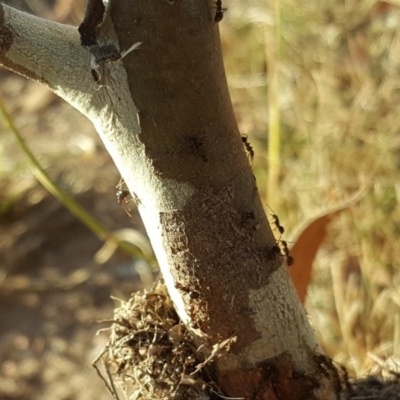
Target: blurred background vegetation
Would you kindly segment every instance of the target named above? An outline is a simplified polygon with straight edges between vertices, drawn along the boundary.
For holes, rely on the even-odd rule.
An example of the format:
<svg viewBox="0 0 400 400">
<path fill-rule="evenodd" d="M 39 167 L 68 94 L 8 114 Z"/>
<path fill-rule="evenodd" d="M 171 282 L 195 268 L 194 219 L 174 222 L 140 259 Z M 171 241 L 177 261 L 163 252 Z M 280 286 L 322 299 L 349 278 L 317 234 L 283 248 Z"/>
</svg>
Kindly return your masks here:
<svg viewBox="0 0 400 400">
<path fill-rule="evenodd" d="M 255 152 L 253 167 L 264 203 L 274 210 L 286 230 L 285 239 L 290 241 L 299 225 L 311 216 L 339 205 L 364 187 L 364 195 L 331 223 L 328 236 L 317 256 L 305 306 L 324 350 L 337 361 L 345 365 L 352 377 L 375 373 L 384 375 L 400 370 L 400 180 L 399 176 L 400 162 L 400 2 L 369 0 L 317 0 L 299 3 L 293 0 L 251 1 L 225 0 L 222 5 L 228 9 L 219 25 L 228 82 L 240 131 L 246 134 Z M 37 183 L 24 156 L 7 130 L 0 125 L 0 281 L 0 296 L 7 299 L 0 308 L 0 359 L 4 360 L 0 367 L 0 394 L 28 399 L 30 391 L 40 390 L 41 398 L 101 398 L 101 394 L 93 393 L 85 397 L 64 388 L 69 397 L 57 397 L 49 388 L 49 383 L 66 376 L 73 381 L 88 364 L 87 346 L 70 355 L 71 341 L 86 339 L 92 354 L 98 346 L 93 341 L 94 326 L 90 321 L 111 316 L 110 294 L 125 299 L 134 289 L 124 278 L 137 275 L 138 267 L 132 268 L 132 259 L 117 252 L 102 266 L 93 258 L 102 243 L 64 212 Z M 119 181 L 119 175 L 91 125 L 85 118 L 45 89 L 3 69 L 0 73 L 0 90 L 15 123 L 52 178 L 75 197 L 111 230 L 127 227 L 139 232 L 144 229 L 135 213 L 130 220 L 115 200 L 115 187 Z M 84 1 L 11 1 L 4 1 L 41 16 L 77 26 L 82 18 Z M 46 360 L 39 373 L 31 366 L 24 375 L 20 368 L 28 351 L 50 357 L 57 353 L 68 366 L 55 377 L 42 372 L 54 364 Z M 34 308 L 37 324 L 54 324 L 43 340 L 33 322 L 30 331 L 20 327 Z M 56 315 L 65 307 L 71 312 L 69 330 L 61 332 Z M 73 275 L 84 269 L 91 271 L 70 285 L 51 285 L 58 281 L 70 282 Z M 59 302 L 43 303 L 45 296 L 54 296 L 61 296 Z M 89 377 L 85 376 L 81 386 L 86 391 Z M 41 312 L 51 306 L 52 312 Z"/>
</svg>

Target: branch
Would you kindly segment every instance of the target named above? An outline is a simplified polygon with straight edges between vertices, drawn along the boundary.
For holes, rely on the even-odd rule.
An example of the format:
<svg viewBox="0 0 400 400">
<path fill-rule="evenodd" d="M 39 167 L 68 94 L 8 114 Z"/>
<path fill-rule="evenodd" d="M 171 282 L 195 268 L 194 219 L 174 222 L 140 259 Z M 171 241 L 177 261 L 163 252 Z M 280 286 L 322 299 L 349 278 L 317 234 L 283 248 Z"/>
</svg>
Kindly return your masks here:
<svg viewBox="0 0 400 400">
<path fill-rule="evenodd" d="M 76 28 L 39 18 L 20 11 L 0 3 L 0 64 L 13 71 L 47 86 L 54 91 L 60 93 L 60 87 L 67 87 L 69 91 L 82 93 L 85 89 L 90 89 L 90 54 L 79 46 L 79 36 Z"/>
<path fill-rule="evenodd" d="M 122 57 L 117 47 L 118 40 L 109 31 L 106 23 L 101 24 L 103 39 L 102 45 L 91 46 L 90 51 L 82 47 L 79 33 L 76 28 L 39 18 L 20 11 L 0 3 L 0 64 L 8 69 L 46 86 L 73 106 L 91 120 L 100 134 L 105 134 L 115 136 L 121 136 L 122 125 L 131 132 L 139 130 L 136 118 L 128 127 L 124 121 L 128 120 L 135 108 L 126 83 L 127 77 L 121 62 Z M 82 26 L 94 26 L 100 20 L 99 11 L 92 19 L 90 9 Z M 102 49 L 105 49 L 113 48 L 113 58 Z M 82 37 L 82 41 L 86 41 L 89 34 L 87 30 L 83 29 L 86 36 Z M 123 147 L 129 146 L 125 140 Z M 125 57 L 129 52 L 122 52 Z"/>
</svg>

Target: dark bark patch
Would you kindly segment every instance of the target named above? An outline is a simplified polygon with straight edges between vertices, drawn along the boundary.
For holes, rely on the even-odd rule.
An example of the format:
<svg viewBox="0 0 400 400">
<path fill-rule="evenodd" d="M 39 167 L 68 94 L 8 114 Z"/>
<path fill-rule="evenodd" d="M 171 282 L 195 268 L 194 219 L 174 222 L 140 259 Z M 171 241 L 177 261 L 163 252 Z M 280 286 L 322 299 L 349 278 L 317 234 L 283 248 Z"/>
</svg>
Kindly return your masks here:
<svg viewBox="0 0 400 400">
<path fill-rule="evenodd" d="M 13 41 L 13 34 L 11 30 L 2 24 L 4 16 L 2 10 L 0 13 L 0 55 L 2 55 L 8 52 L 12 45 Z"/>
<path fill-rule="evenodd" d="M 4 24 L 4 8 L 2 4 L 0 4 L 0 26 L 3 26 Z"/>
<path fill-rule="evenodd" d="M 318 398 L 314 394 L 315 390 L 320 389 L 320 381 L 321 377 L 318 371 L 313 375 L 308 375 L 301 371 L 297 371 L 290 355 L 285 352 L 274 357 L 265 360 L 257 364 L 255 368 L 246 370 L 242 369 L 234 370 L 220 371 L 219 379 L 219 383 L 222 389 L 227 396 L 238 397 L 243 397 L 250 400 L 262 400 L 266 399 L 273 400 L 287 399 L 296 400 L 309 400 Z"/>
<path fill-rule="evenodd" d="M 204 136 L 198 136 L 194 135 L 188 138 L 188 146 L 191 153 L 198 157 L 204 162 L 208 162 L 208 158 L 204 143 Z"/>
<path fill-rule="evenodd" d="M 88 0 L 86 6 L 84 19 L 78 29 L 80 34 L 81 42 L 82 47 L 89 47 L 97 44 L 97 28 L 102 24 L 104 16 L 105 11 L 105 7 L 102 0 Z"/>
<path fill-rule="evenodd" d="M 394 379 L 385 380 L 378 376 L 369 376 L 356 380 L 351 387 L 351 392 L 349 398 L 359 399 L 394 400 L 398 400 L 400 397 L 400 377 L 398 376 Z"/>
<path fill-rule="evenodd" d="M 342 391 L 342 380 L 339 372 L 333 364 L 332 359 L 322 354 L 319 354 L 312 357 L 316 367 L 317 373 L 320 376 L 324 376 L 332 382 L 334 391 L 339 400 L 339 395 Z"/>
<path fill-rule="evenodd" d="M 253 399 L 256 400 L 265 398 L 265 390 L 268 394 L 271 390 L 276 399 L 307 400 L 315 398 L 313 392 L 320 387 L 319 380 L 312 375 L 307 375 L 302 372 L 297 371 L 290 356 L 286 352 L 274 357 L 263 361 L 258 364 L 258 369 L 260 370 L 262 377 L 259 388 L 257 388 L 257 392 Z"/>
</svg>

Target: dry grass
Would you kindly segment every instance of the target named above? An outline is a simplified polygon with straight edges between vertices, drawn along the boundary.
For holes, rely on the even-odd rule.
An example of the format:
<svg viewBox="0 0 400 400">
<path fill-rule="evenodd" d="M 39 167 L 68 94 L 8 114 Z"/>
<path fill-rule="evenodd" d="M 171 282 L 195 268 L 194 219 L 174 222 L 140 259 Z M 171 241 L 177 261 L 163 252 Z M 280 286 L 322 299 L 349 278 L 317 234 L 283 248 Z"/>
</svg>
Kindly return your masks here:
<svg viewBox="0 0 400 400">
<path fill-rule="evenodd" d="M 246 131 L 255 150 L 254 166 L 264 200 L 268 198 L 266 179 L 269 169 L 279 170 L 278 195 L 269 201 L 289 232 L 306 217 L 344 201 L 361 187 L 368 188 L 366 196 L 332 225 L 329 238 L 316 260 L 313 279 L 306 307 L 321 342 L 326 351 L 348 367 L 352 374 L 360 376 L 370 372 L 400 371 L 400 273 L 399 252 L 400 240 L 399 179 L 400 155 L 399 73 L 400 61 L 400 3 L 373 1 L 316 1 L 301 4 L 292 0 L 276 0 L 267 4 L 257 0 L 249 3 L 232 0 L 221 28 L 229 83 L 241 132 Z M 268 100 L 278 104 L 280 116 L 281 155 L 267 158 L 268 136 L 275 127 L 269 120 Z M 266 72 L 272 64 L 278 71 L 279 91 L 271 97 L 274 86 L 268 83 Z M 270 163 L 278 159 L 278 165 Z"/>
<path fill-rule="evenodd" d="M 212 353 L 205 354 L 207 346 L 196 343 L 194 337 L 182 323 L 176 313 L 166 290 L 164 282 L 157 281 L 150 292 L 133 294 L 128 302 L 121 301 L 121 306 L 115 310 L 113 320 L 101 322 L 111 322 L 110 339 L 93 364 L 108 390 L 115 400 L 119 400 L 118 388 L 124 393 L 123 398 L 136 399 L 158 399 L 162 400 L 175 399 L 205 399 L 210 397 L 206 393 L 220 393 L 213 376 L 213 363 L 215 359 L 227 351 L 234 338 L 226 340 L 214 346 Z M 99 365 L 102 360 L 103 368 Z"/>
</svg>

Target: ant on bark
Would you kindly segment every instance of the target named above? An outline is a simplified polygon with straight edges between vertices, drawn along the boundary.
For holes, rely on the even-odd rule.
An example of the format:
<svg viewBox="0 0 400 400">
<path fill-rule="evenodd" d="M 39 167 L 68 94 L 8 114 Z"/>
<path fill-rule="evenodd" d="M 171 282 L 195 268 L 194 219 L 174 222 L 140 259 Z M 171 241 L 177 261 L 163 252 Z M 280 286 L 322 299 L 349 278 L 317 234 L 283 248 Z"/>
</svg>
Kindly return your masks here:
<svg viewBox="0 0 400 400">
<path fill-rule="evenodd" d="M 271 215 L 274 224 L 276 228 L 280 234 L 280 238 L 276 242 L 282 246 L 279 246 L 279 247 L 283 255 L 285 256 L 286 260 L 287 266 L 290 266 L 294 264 L 294 259 L 290 254 L 289 248 L 287 243 L 286 241 L 282 239 L 282 236 L 285 231 L 284 227 L 280 224 L 280 222 L 279 218 L 274 212 L 270 206 L 268 205 L 269 208 L 272 214 Z"/>
<path fill-rule="evenodd" d="M 271 212 L 271 216 L 273 220 L 273 222 L 276 228 L 280 234 L 282 236 L 285 231 L 284 227 L 281 224 L 280 226 L 280 222 L 279 218 L 274 212 L 271 207 L 267 204 L 267 205 Z"/>
<path fill-rule="evenodd" d="M 127 203 L 131 201 L 133 199 L 127 199 L 128 196 L 130 196 L 130 192 L 128 190 L 124 189 L 123 188 L 124 182 L 121 177 L 121 179 L 119 183 L 116 187 L 117 191 L 116 192 L 116 196 L 118 204 L 122 205 L 125 211 L 129 217 L 133 217 L 132 216 L 130 212 L 131 210 L 127 207 Z"/>
<path fill-rule="evenodd" d="M 226 8 L 222 8 L 222 0 L 216 0 L 215 2 L 216 8 L 217 10 L 214 18 L 214 22 L 216 23 L 220 22 L 223 18 L 223 13 L 228 10 Z"/>
<path fill-rule="evenodd" d="M 253 147 L 251 145 L 248 140 L 248 135 L 246 134 L 242 134 L 241 137 L 242 142 L 245 148 L 246 153 L 250 159 L 251 163 L 251 165 L 253 164 L 254 156 L 255 155 Z"/>
<path fill-rule="evenodd" d="M 294 259 L 290 254 L 288 246 L 286 241 L 282 240 L 280 240 L 280 242 L 282 245 L 282 251 L 286 259 L 287 266 L 292 266 L 294 263 Z"/>
</svg>

